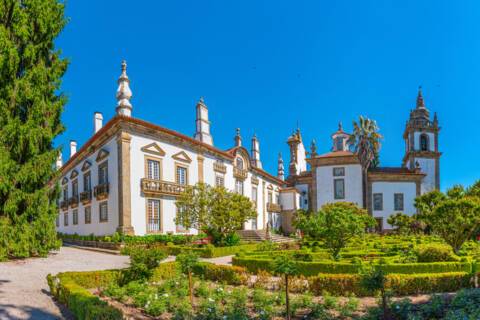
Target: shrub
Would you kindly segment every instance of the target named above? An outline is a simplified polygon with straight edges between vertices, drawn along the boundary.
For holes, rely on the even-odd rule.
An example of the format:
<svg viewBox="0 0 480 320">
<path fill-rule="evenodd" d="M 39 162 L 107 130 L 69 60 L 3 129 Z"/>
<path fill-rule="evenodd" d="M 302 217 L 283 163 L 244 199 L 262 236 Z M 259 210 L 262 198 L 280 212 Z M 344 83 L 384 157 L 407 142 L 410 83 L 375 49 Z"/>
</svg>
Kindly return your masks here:
<svg viewBox="0 0 480 320">
<path fill-rule="evenodd" d="M 138 248 L 131 251 L 130 254 L 130 267 L 122 271 L 122 279 L 120 280 L 122 284 L 126 284 L 132 281 L 136 281 L 138 280 L 142 281 L 147 280 L 152 276 L 155 268 L 160 264 L 161 260 L 165 259 L 166 255 L 164 251 L 159 249 L 150 249 Z"/>
<path fill-rule="evenodd" d="M 450 246 L 441 244 L 428 244 L 424 245 L 418 245 L 415 251 L 419 262 L 438 262 L 459 261 L 459 257 L 454 254 L 452 249 Z"/>
<path fill-rule="evenodd" d="M 119 320 L 123 319 L 122 313 L 118 310 L 104 302 L 87 290 L 89 288 L 93 288 L 101 284 L 106 284 L 118 276 L 118 271 L 106 271 L 100 272 L 96 271 L 94 272 L 87 272 L 61 273 L 56 276 L 48 275 L 47 280 L 52 295 L 59 301 L 67 306 L 77 319 L 82 320 L 98 319 L 113 320 Z M 77 278 L 80 279 L 80 283 L 89 285 L 85 287 L 76 282 Z M 86 279 L 91 278 L 90 282 Z"/>
<path fill-rule="evenodd" d="M 210 263 L 200 262 L 193 267 L 194 274 L 199 275 L 204 279 L 224 283 L 231 285 L 241 285 L 247 284 L 248 277 L 244 268 L 236 266 L 221 265 L 217 265 Z"/>
</svg>

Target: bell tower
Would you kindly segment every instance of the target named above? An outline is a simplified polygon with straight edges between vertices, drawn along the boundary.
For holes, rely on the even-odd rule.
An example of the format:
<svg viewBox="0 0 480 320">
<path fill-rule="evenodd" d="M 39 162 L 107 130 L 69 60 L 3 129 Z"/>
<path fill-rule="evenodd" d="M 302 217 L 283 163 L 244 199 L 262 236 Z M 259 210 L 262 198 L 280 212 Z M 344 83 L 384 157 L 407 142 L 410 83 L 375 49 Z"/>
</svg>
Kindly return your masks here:
<svg viewBox="0 0 480 320">
<path fill-rule="evenodd" d="M 436 112 L 432 121 L 430 118 L 430 113 L 425 104 L 421 88 L 419 86 L 415 109 L 411 110 L 409 119 L 407 122 L 403 137 L 405 141 L 405 155 L 403 159 L 402 166 L 413 170 L 418 169 L 426 175 L 422 181 L 421 186 L 421 193 L 429 192 L 436 189 L 440 189 L 440 162 L 441 152 L 439 152 L 439 143 L 438 136 L 440 129 Z"/>
</svg>

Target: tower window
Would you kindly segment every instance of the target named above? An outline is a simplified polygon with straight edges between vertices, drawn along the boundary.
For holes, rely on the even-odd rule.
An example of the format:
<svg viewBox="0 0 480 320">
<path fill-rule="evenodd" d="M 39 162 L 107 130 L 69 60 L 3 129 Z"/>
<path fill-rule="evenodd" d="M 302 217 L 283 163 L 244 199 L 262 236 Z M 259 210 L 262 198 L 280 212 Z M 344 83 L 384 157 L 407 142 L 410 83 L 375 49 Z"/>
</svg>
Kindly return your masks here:
<svg viewBox="0 0 480 320">
<path fill-rule="evenodd" d="M 344 149 L 343 145 L 344 139 L 343 137 L 337 137 L 335 140 L 336 147 L 336 151 L 343 151 Z"/>
<path fill-rule="evenodd" d="M 429 149 L 429 139 L 427 135 L 426 134 L 422 134 L 420 137 L 420 150 L 423 151 L 428 151 Z"/>
</svg>

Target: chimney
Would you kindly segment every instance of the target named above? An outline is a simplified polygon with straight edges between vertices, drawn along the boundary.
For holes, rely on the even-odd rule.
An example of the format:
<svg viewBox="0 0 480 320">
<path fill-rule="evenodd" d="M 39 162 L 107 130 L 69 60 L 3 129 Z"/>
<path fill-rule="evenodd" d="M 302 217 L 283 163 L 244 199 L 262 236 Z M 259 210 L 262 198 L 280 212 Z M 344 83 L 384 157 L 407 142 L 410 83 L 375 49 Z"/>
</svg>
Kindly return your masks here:
<svg viewBox="0 0 480 320">
<path fill-rule="evenodd" d="M 240 133 L 240 128 L 237 128 L 236 130 L 236 134 L 234 138 L 235 143 L 235 147 L 239 147 L 242 146 L 242 139 Z"/>
<path fill-rule="evenodd" d="M 251 149 L 252 163 L 253 166 L 258 168 L 262 168 L 262 164 L 260 158 L 260 152 L 259 141 L 256 136 L 255 133 L 254 136 L 252 138 L 252 145 Z"/>
<path fill-rule="evenodd" d="M 70 143 L 70 158 L 74 156 L 73 155 L 77 152 L 77 142 L 73 140 L 71 140 Z"/>
<path fill-rule="evenodd" d="M 204 101 L 203 97 L 201 97 L 196 106 L 196 129 L 194 137 L 195 139 L 210 145 L 213 145 L 213 139 L 210 133 L 210 122 L 208 118 L 208 109 Z"/>
<path fill-rule="evenodd" d="M 55 166 L 57 170 L 61 168 L 63 165 L 62 154 L 60 151 L 59 154 L 57 158 Z"/>
<path fill-rule="evenodd" d="M 96 133 L 102 128 L 103 124 L 103 117 L 102 113 L 98 112 L 95 112 L 94 115 L 94 134 Z"/>
</svg>

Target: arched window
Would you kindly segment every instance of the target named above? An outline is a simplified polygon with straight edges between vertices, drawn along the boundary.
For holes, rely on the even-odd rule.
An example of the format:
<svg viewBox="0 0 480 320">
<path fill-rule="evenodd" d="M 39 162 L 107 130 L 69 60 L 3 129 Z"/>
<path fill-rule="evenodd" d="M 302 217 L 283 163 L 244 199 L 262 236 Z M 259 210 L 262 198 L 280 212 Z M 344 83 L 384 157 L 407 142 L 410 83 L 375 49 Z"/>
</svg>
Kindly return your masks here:
<svg viewBox="0 0 480 320">
<path fill-rule="evenodd" d="M 422 134 L 420 137 L 420 150 L 423 151 L 428 151 L 429 149 L 429 140 L 427 135 L 426 134 Z"/>
<path fill-rule="evenodd" d="M 244 163 L 242 158 L 238 157 L 236 159 L 236 167 L 240 169 L 243 169 L 244 167 Z"/>
</svg>

